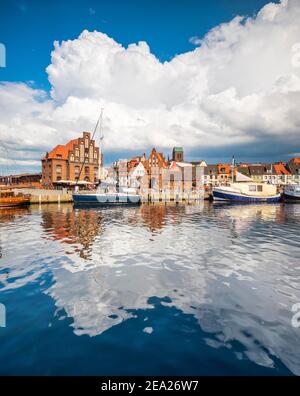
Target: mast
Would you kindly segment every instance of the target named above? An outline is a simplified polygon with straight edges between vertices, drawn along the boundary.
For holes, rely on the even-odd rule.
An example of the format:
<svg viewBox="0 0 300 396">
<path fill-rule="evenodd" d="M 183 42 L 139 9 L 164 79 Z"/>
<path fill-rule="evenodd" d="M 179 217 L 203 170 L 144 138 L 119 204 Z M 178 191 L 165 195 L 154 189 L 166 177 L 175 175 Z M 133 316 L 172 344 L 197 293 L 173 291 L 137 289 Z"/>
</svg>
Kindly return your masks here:
<svg viewBox="0 0 300 396">
<path fill-rule="evenodd" d="M 103 108 L 101 108 L 100 115 L 98 119 L 92 135 L 92 140 L 94 139 L 98 126 L 101 122 L 102 125 L 102 122 Z M 84 156 L 83 162 L 79 173 L 78 180 L 80 180 L 80 177 L 83 170 L 84 166 L 86 162 L 86 157 Z M 101 157 L 101 155 L 99 155 L 99 165 L 100 165 Z M 99 139 L 102 140 L 103 140 L 103 137 Z M 99 150 L 99 154 L 100 154 L 100 148 Z M 99 170 L 98 168 L 98 172 L 99 174 Z M 101 132 L 100 133 L 101 135 Z"/>
<path fill-rule="evenodd" d="M 232 160 L 231 170 L 232 172 L 232 184 L 234 181 L 234 174 L 235 162 L 235 158 L 233 155 Z"/>
<path fill-rule="evenodd" d="M 102 176 L 103 158 L 103 142 L 104 138 L 103 129 L 103 114 L 104 108 L 101 108 L 99 120 L 99 160 L 98 175 L 99 183 L 101 180 Z"/>
</svg>

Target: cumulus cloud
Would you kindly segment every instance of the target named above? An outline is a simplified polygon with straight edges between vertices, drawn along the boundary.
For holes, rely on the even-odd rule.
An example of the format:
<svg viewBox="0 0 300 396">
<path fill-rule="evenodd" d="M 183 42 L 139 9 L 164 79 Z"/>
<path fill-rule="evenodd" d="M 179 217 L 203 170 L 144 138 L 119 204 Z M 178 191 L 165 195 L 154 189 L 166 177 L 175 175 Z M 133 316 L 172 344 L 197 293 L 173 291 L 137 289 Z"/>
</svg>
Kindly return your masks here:
<svg viewBox="0 0 300 396">
<path fill-rule="evenodd" d="M 197 36 L 193 36 L 189 38 L 189 42 L 194 45 L 200 45 L 202 42 L 201 38 Z"/>
<path fill-rule="evenodd" d="M 238 149 L 255 157 L 256 152 L 271 154 L 276 142 L 278 155 L 286 156 L 297 151 L 300 145 L 300 68 L 298 63 L 300 48 L 300 4 L 298 0 L 282 0 L 280 4 L 269 3 L 253 18 L 235 17 L 232 21 L 220 25 L 209 31 L 194 50 L 176 56 L 168 62 L 160 62 L 144 41 L 124 47 L 103 33 L 83 31 L 77 39 L 55 43 L 47 71 L 51 87 L 50 95 L 25 83 L 1 83 L 0 88 L 0 139 L 16 159 L 21 153 L 27 161 L 37 161 L 43 152 L 78 135 L 83 130 L 92 130 L 99 113 L 100 107 L 104 107 L 105 153 L 128 151 L 145 151 L 154 146 L 168 150 L 174 145 L 182 145 L 191 152 L 202 154 L 220 150 L 234 152 Z"/>
</svg>

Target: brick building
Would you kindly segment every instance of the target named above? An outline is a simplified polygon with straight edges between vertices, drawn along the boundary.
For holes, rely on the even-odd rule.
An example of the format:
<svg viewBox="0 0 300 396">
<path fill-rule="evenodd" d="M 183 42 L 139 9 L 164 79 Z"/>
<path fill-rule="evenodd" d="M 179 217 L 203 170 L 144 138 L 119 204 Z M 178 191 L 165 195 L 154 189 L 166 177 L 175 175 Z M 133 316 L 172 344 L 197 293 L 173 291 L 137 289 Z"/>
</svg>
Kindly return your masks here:
<svg viewBox="0 0 300 396">
<path fill-rule="evenodd" d="M 59 185 L 68 185 L 80 181 L 82 184 L 91 185 L 98 182 L 98 175 L 99 167 L 102 166 L 103 159 L 98 147 L 96 147 L 95 141 L 91 139 L 91 134 L 88 132 L 83 132 L 82 137 L 70 141 L 65 145 L 57 145 L 52 151 L 48 152 L 42 160 L 42 183 L 44 187 L 53 188 Z"/>
</svg>

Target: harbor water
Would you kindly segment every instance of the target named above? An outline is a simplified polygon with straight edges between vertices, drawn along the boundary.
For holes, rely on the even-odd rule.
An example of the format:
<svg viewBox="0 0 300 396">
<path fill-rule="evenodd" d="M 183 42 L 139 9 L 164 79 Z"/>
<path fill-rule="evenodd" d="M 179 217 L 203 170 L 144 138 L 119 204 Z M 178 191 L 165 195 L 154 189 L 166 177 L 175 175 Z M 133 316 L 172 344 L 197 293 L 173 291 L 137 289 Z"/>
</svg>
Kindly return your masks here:
<svg viewBox="0 0 300 396">
<path fill-rule="evenodd" d="M 144 204 L 140 206 L 101 208 L 74 208 L 71 204 L 33 205 L 26 209 L 6 209 L 0 211 L 0 300 L 2 316 L 0 331 L 0 374 L 45 375 L 300 375 L 300 330 L 296 315 L 300 308 L 300 205 L 294 204 L 231 205 L 204 202 L 196 204 Z"/>
</svg>

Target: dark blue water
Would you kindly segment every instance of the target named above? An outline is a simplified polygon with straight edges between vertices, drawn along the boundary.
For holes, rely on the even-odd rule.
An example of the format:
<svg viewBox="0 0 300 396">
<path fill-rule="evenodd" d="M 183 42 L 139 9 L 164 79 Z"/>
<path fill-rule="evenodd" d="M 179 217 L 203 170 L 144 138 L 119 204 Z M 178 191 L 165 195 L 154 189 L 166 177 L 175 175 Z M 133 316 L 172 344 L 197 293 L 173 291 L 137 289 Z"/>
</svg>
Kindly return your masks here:
<svg viewBox="0 0 300 396">
<path fill-rule="evenodd" d="M 300 374 L 300 329 L 292 325 L 292 306 L 300 301 L 300 205 L 265 205 L 235 206 L 206 203 L 198 206 L 144 205 L 140 207 L 96 209 L 73 209 L 71 205 L 32 207 L 28 209 L 0 211 L 0 301 L 6 308 L 6 327 L 0 327 L 0 374 L 47 375 L 55 374 L 62 375 L 153 375 L 157 374 L 176 375 L 275 375 Z"/>
</svg>

